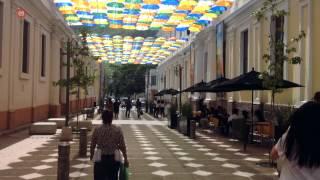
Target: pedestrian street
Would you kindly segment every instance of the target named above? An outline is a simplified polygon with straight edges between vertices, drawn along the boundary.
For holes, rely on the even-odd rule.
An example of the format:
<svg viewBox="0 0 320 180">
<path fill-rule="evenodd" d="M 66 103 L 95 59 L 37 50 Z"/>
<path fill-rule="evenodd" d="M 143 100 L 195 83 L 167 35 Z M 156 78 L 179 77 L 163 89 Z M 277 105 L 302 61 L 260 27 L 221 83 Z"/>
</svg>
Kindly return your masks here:
<svg viewBox="0 0 320 180">
<path fill-rule="evenodd" d="M 256 164 L 264 161 L 268 161 L 267 151 L 261 148 L 250 147 L 246 153 L 241 151 L 241 145 L 235 140 L 209 135 L 204 131 L 197 131 L 197 138 L 193 140 L 166 126 L 166 121 L 157 120 L 145 113 L 140 120 L 136 119 L 136 114 L 132 113 L 129 119 L 124 118 L 124 110 L 121 110 L 119 120 L 114 120 L 114 124 L 119 125 L 123 130 L 127 144 L 130 166 L 130 179 L 135 180 L 176 180 L 180 179 L 189 180 L 208 180 L 217 179 L 240 180 L 251 179 L 268 180 L 277 179 L 277 174 L 275 170 L 271 168 L 260 167 Z M 1 158 L 0 169 L 0 180 L 56 180 L 57 168 L 57 152 L 59 132 L 55 135 L 46 136 L 42 135 L 38 135 L 28 136 L 26 131 L 17 133 L 1 137 L 1 142 L 6 142 L 6 147 L 1 147 L 0 154 Z M 93 163 L 87 158 L 79 158 L 78 155 L 79 148 L 77 134 L 71 144 L 70 179 L 75 180 L 86 180 L 93 179 Z M 99 117 L 92 120 L 96 126 L 102 122 Z M 89 152 L 89 144 L 88 145 L 88 154 Z"/>
</svg>

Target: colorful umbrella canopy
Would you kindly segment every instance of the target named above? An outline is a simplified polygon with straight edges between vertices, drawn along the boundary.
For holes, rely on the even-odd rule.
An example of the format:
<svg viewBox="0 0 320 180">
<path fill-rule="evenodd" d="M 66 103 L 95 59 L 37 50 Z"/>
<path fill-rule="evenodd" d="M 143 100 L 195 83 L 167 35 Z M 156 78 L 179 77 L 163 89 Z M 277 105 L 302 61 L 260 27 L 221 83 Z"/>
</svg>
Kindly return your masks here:
<svg viewBox="0 0 320 180">
<path fill-rule="evenodd" d="M 119 36 L 115 36 L 91 34 L 87 37 L 87 41 L 89 49 L 93 56 L 99 57 L 100 61 L 105 61 L 110 63 L 125 64 L 129 63 L 132 64 L 158 64 L 164 60 L 185 43 L 187 42 L 187 39 L 166 38 L 160 37 L 159 38 L 149 37 L 145 38 L 141 37 L 137 37 L 125 36 L 126 37 Z"/>
<path fill-rule="evenodd" d="M 64 17 L 67 23 L 71 26 L 108 26 L 114 29 L 141 30 L 139 31 L 152 30 L 162 30 L 170 32 L 175 30 L 182 31 L 189 30 L 193 32 L 197 32 L 202 30 L 209 23 L 232 6 L 233 0 L 54 0 L 55 5 Z"/>
</svg>

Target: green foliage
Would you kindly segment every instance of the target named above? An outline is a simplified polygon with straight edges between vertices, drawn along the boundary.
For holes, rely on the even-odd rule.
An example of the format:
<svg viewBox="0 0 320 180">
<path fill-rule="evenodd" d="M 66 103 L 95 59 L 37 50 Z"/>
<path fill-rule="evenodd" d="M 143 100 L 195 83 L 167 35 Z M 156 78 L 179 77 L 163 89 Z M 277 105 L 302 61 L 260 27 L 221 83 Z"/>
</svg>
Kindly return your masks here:
<svg viewBox="0 0 320 180">
<path fill-rule="evenodd" d="M 192 108 L 191 104 L 187 103 L 186 103 L 182 105 L 181 110 L 182 116 L 189 118 L 192 118 Z"/>
<path fill-rule="evenodd" d="M 150 65 L 142 65 L 128 64 L 124 65 L 110 64 L 105 64 L 105 69 L 106 83 L 107 93 L 110 95 L 115 95 L 116 97 L 123 96 L 130 96 L 134 94 L 135 93 L 140 93 L 144 92 L 145 88 L 145 76 L 147 69 L 153 68 L 156 66 Z"/>
<path fill-rule="evenodd" d="M 285 1 L 286 0 L 264 0 L 263 6 L 259 9 L 258 10 L 253 12 L 252 15 L 259 21 L 261 21 L 263 19 L 267 20 L 267 18 L 266 13 L 267 13 L 271 12 L 272 16 L 280 17 L 289 15 L 289 12 L 286 11 L 281 9 L 278 9 L 279 4 Z"/>
<path fill-rule="evenodd" d="M 301 31 L 297 36 L 293 38 L 287 43 L 286 43 L 281 40 L 276 40 L 274 34 L 270 33 L 269 38 L 269 43 L 268 52 L 271 53 L 264 54 L 262 58 L 265 62 L 269 64 L 267 71 L 262 72 L 262 77 L 264 81 L 264 86 L 272 90 L 273 104 L 274 102 L 274 97 L 276 93 L 283 92 L 277 88 L 280 84 L 283 78 L 283 64 L 286 62 L 293 65 L 302 63 L 302 58 L 294 55 L 297 51 L 297 47 L 298 43 L 306 36 L 305 32 Z M 264 0 L 263 6 L 252 14 L 258 21 L 264 20 L 268 20 L 266 13 L 271 13 L 271 20 L 280 17 L 284 17 L 289 15 L 289 12 L 279 8 L 279 4 L 284 2 L 284 0 Z"/>
<path fill-rule="evenodd" d="M 288 129 L 290 122 L 290 117 L 295 111 L 296 110 L 295 107 L 289 104 L 285 107 L 277 107 L 275 110 L 276 119 L 278 123 L 278 125 L 280 129 L 283 133 Z"/>
<path fill-rule="evenodd" d="M 74 76 L 69 79 L 70 80 L 65 79 L 61 79 L 57 82 L 53 82 L 53 85 L 56 86 L 65 87 L 69 85 L 70 89 L 70 93 L 73 94 L 79 93 L 79 89 L 85 90 L 84 91 L 85 95 L 88 95 L 88 87 L 93 85 L 95 78 L 95 77 L 94 73 L 88 73 L 88 67 L 92 62 L 97 60 L 98 59 L 90 55 L 86 39 L 88 33 L 84 30 L 82 30 L 81 33 L 81 37 L 80 42 L 77 42 L 74 44 L 71 43 L 70 52 L 68 52 L 72 58 L 70 67 L 74 68 Z M 67 66 L 65 63 L 62 65 Z"/>
</svg>

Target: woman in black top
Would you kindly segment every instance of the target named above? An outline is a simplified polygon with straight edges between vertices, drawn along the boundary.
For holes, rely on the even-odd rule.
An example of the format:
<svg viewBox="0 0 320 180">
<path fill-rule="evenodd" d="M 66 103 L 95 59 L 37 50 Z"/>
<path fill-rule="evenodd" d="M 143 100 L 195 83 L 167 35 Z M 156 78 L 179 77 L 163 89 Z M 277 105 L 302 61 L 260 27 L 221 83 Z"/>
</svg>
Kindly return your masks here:
<svg viewBox="0 0 320 180">
<path fill-rule="evenodd" d="M 118 117 L 120 105 L 120 101 L 118 100 L 116 100 L 113 104 L 113 109 L 116 120 Z"/>
</svg>

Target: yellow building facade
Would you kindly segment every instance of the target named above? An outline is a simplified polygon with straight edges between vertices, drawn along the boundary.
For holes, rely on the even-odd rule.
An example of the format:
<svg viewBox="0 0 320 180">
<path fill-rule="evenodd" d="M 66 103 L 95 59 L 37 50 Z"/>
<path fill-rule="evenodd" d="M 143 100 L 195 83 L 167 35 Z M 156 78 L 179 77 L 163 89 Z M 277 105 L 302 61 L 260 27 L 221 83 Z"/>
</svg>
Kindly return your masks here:
<svg viewBox="0 0 320 180">
<path fill-rule="evenodd" d="M 217 42 L 219 38 L 217 35 L 217 27 L 223 23 L 224 41 L 224 69 L 226 78 L 232 78 L 254 69 L 261 72 L 268 69 L 268 65 L 262 58 L 263 54 L 268 53 L 268 48 L 270 28 L 270 21 L 266 20 L 257 21 L 257 19 L 251 14 L 263 6 L 263 0 L 235 0 L 233 7 L 216 21 L 200 33 L 189 35 L 189 43 L 180 50 L 158 66 L 158 79 L 165 79 L 158 82 L 158 89 L 169 88 L 179 89 L 177 76 L 173 73 L 175 68 L 179 66 L 182 67 L 182 89 L 186 88 L 194 84 L 203 80 L 207 82 L 217 78 L 217 72 L 219 64 L 217 60 Z M 292 105 L 299 106 L 306 101 L 311 100 L 315 92 L 320 91 L 320 72 L 318 69 L 320 66 L 320 51 L 316 50 L 320 43 L 320 25 L 317 18 L 320 17 L 320 1 L 316 0 L 284 0 L 278 8 L 288 11 L 289 15 L 284 18 L 284 43 L 288 42 L 302 31 L 306 32 L 306 37 L 296 45 L 297 51 L 294 55 L 300 56 L 303 60 L 301 64 L 295 65 L 285 63 L 283 78 L 303 85 L 303 88 L 288 89 L 276 95 L 276 104 L 283 106 Z M 227 94 L 225 100 L 230 104 L 235 102 L 244 108 L 248 108 L 247 104 L 251 104 L 251 92 L 233 92 Z M 254 93 L 254 104 L 260 104 L 262 103 L 267 105 L 271 103 L 271 93 L 266 91 L 262 93 L 258 91 Z M 211 93 L 203 94 L 188 94 L 184 93 L 183 96 L 184 101 L 201 97 L 209 101 L 216 102 L 216 95 Z M 267 14 L 268 19 L 271 13 Z M 246 45 L 243 41 L 247 41 Z M 247 48 L 247 52 L 243 51 Z"/>
</svg>

